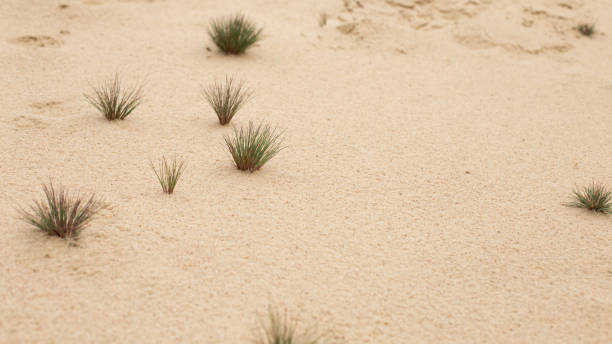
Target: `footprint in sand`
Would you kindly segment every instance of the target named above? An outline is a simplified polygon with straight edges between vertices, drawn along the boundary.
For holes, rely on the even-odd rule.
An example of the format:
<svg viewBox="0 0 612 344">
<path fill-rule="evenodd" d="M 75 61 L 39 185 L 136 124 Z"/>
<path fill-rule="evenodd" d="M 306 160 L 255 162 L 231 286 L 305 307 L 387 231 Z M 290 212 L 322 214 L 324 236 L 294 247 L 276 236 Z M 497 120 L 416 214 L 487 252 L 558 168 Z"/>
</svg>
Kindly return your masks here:
<svg viewBox="0 0 612 344">
<path fill-rule="evenodd" d="M 55 108 L 62 104 L 62 102 L 60 101 L 49 101 L 45 102 L 37 102 L 29 104 L 30 107 L 40 110 L 45 110 Z"/>
<path fill-rule="evenodd" d="M 36 114 L 19 115 L 4 121 L 6 123 L 12 126 L 17 130 L 32 129 L 42 130 L 49 126 L 48 118 L 49 112 L 57 109 L 64 102 L 51 100 L 51 101 L 36 102 L 29 104 L 29 107 L 38 110 Z"/>
<path fill-rule="evenodd" d="M 354 41 L 377 42 L 378 35 L 385 30 L 403 30 L 407 28 L 418 31 L 429 31 L 447 28 L 456 42 L 470 49 L 476 50 L 498 48 L 522 54 L 563 53 L 573 49 L 571 34 L 576 31 L 571 29 L 576 21 L 576 11 L 584 5 L 582 0 L 459 0 L 343 0 L 344 7 L 336 13 L 331 12 L 329 16 L 329 24 L 347 37 L 351 37 Z"/>
<path fill-rule="evenodd" d="M 491 0 L 342 0 L 344 6 L 334 12 L 330 11 L 328 16 L 329 26 L 334 27 L 339 32 L 357 42 L 363 41 L 367 44 L 380 42 L 379 38 L 386 36 L 385 32 L 397 29 L 404 33 L 406 29 L 421 30 L 433 30 L 453 25 L 460 21 L 474 17 L 485 10 L 490 6 Z"/>
<path fill-rule="evenodd" d="M 386 4 L 393 9 L 409 22 L 412 27 L 417 30 L 438 29 L 454 23 L 466 18 L 474 17 L 483 11 L 489 6 L 490 2 L 488 1 L 464 0 L 460 1 L 454 0 L 431 0 L 427 1 L 419 0 L 386 0 Z"/>
<path fill-rule="evenodd" d="M 29 35 L 25 35 L 27 36 L 22 36 L 15 38 L 9 40 L 9 42 L 13 44 L 20 45 L 28 47 L 35 47 L 39 48 L 46 47 L 57 47 L 62 46 L 63 42 L 50 36 L 41 35 L 37 36 Z"/>
<path fill-rule="evenodd" d="M 16 130 L 29 129 L 36 129 L 41 130 L 46 128 L 50 125 L 43 118 L 32 115 L 19 115 L 5 122 L 9 124 L 14 126 Z"/>
<path fill-rule="evenodd" d="M 569 35 L 572 31 L 572 25 L 575 15 L 573 9 L 578 8 L 580 4 L 568 3 L 552 3 L 544 2 L 540 4 L 524 1 L 521 6 L 511 6 L 507 3 L 501 2 L 475 18 L 471 18 L 455 28 L 454 37 L 457 42 L 471 49 L 483 49 L 497 47 L 510 51 L 535 55 L 543 53 L 565 53 L 573 48 Z"/>
</svg>

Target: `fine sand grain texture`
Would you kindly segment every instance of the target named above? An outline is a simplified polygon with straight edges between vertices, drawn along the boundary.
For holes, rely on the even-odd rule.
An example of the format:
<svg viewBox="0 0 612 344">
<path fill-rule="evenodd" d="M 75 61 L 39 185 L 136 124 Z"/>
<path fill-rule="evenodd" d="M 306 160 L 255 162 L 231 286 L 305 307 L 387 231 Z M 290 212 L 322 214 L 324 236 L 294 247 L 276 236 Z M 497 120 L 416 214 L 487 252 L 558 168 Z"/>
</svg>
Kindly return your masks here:
<svg viewBox="0 0 612 344">
<path fill-rule="evenodd" d="M 307 1 L 265 0 L 2 0 L 0 4 L 0 170 L 3 183 L 0 211 L 0 343 L 125 343 L 146 342 L 251 343 L 258 323 L 270 304 L 286 308 L 306 326 L 315 324 L 342 343 L 612 343 L 612 217 L 563 206 L 574 187 L 596 181 L 612 186 L 612 5 L 609 1 L 563 0 L 427 0 L 317 0 Z M 286 148 L 254 174 L 237 171 L 223 145 L 223 136 L 232 133 L 232 126 L 222 126 L 201 95 L 202 87 L 230 75 L 247 81 L 256 94 L 231 123 L 266 122 L 283 129 Z M 15 208 L 42 197 L 41 185 L 50 179 L 84 193 L 95 192 L 113 207 L 102 211 L 81 234 L 76 247 L 37 231 L 18 219 Z M 127 81 L 145 81 L 144 102 L 124 121 L 107 122 L 83 97 L 83 92 L 117 72 Z M 205 32 L 211 19 L 242 11 L 264 28 L 264 38 L 242 56 L 227 56 L 217 51 Z M 179 155 L 188 165 L 173 195 L 163 194 L 149 165 L 150 158 Z M 587 39 L 573 28 L 581 22 L 596 23 L 596 33 Z"/>
</svg>

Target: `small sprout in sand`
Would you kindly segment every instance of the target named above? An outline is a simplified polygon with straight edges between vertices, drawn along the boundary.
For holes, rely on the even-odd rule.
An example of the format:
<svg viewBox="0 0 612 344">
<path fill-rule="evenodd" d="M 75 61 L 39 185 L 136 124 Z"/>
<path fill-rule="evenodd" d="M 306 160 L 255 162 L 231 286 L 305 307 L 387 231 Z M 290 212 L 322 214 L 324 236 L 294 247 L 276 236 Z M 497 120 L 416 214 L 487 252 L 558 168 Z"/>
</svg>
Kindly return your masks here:
<svg viewBox="0 0 612 344">
<path fill-rule="evenodd" d="M 307 331 L 298 331 L 298 320 L 291 318 L 289 318 L 286 311 L 282 313 L 271 307 L 268 310 L 268 316 L 267 321 L 261 320 L 259 332 L 255 341 L 255 344 L 323 344 L 325 340 L 323 335 L 315 335 L 313 330 Z"/>
<path fill-rule="evenodd" d="M 208 30 L 208 34 L 219 49 L 227 54 L 242 54 L 261 38 L 262 29 L 257 27 L 251 20 L 239 13 L 228 17 L 213 19 Z"/>
<path fill-rule="evenodd" d="M 573 201 L 565 204 L 567 206 L 587 209 L 592 211 L 610 214 L 612 214 L 612 191 L 607 189 L 604 184 L 593 183 L 580 189 L 576 188 L 573 192 Z"/>
<path fill-rule="evenodd" d="M 595 26 L 594 24 L 582 23 L 577 26 L 577 30 L 583 35 L 588 37 L 592 36 L 595 32 Z"/>
<path fill-rule="evenodd" d="M 164 192 L 168 194 L 172 194 L 184 170 L 185 166 L 184 161 L 179 161 L 176 156 L 170 161 L 167 160 L 166 157 L 162 157 L 159 162 L 157 167 L 151 160 L 150 165 L 156 175 L 159 182 Z"/>
<path fill-rule="evenodd" d="M 45 196 L 44 201 L 35 201 L 34 205 L 30 206 L 29 210 L 20 209 L 21 216 L 24 221 L 49 234 L 58 236 L 65 239 L 76 239 L 81 231 L 88 225 L 92 218 L 103 206 L 100 200 L 93 194 L 86 199 L 77 194 L 70 195 L 61 185 L 57 190 L 51 182 L 49 185 L 43 185 L 43 189 Z"/>
<path fill-rule="evenodd" d="M 327 13 L 323 12 L 322 11 L 319 15 L 318 22 L 320 27 L 326 26 L 328 17 Z"/>
<path fill-rule="evenodd" d="M 252 91 L 244 87 L 244 81 L 236 82 L 232 77 L 226 77 L 225 85 L 216 81 L 203 90 L 203 95 L 215 112 L 218 117 L 220 125 L 224 125 L 230 122 L 239 109 L 252 98 Z"/>
<path fill-rule="evenodd" d="M 93 88 L 93 95 L 84 94 L 86 100 L 103 114 L 108 121 L 118 120 L 123 120 L 129 116 L 141 103 L 143 96 L 143 88 L 142 84 L 130 87 L 126 87 L 122 86 L 119 76 L 115 74 L 114 78 L 106 81 Z"/>
<path fill-rule="evenodd" d="M 249 122 L 248 126 L 244 126 L 239 129 L 234 126 L 234 137 L 225 136 L 225 142 L 228 150 L 232 157 L 237 168 L 241 170 L 253 172 L 259 169 L 282 149 L 281 144 L 281 134 L 277 129 L 273 129 L 270 125 L 261 123 L 256 127 L 253 122 Z"/>
</svg>

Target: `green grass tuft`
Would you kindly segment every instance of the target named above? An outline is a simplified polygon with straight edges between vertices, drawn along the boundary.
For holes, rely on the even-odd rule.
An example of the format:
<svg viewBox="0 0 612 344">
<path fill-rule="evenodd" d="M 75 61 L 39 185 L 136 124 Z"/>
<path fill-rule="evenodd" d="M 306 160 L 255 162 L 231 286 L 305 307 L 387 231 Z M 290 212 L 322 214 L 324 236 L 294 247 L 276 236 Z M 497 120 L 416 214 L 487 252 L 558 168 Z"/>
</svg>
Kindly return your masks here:
<svg viewBox="0 0 612 344">
<path fill-rule="evenodd" d="M 268 310 L 268 316 L 267 321 L 260 321 L 260 329 L 255 344 L 323 344 L 324 336 L 317 336 L 311 331 L 298 331 L 298 324 L 297 320 L 289 318 L 286 312 L 282 313 L 271 307 Z"/>
<path fill-rule="evenodd" d="M 36 201 L 28 210 L 20 209 L 23 220 L 44 232 L 53 235 L 66 239 L 76 239 L 82 230 L 88 225 L 92 218 L 102 207 L 101 201 L 93 194 L 87 198 L 83 198 L 77 194 L 71 195 L 66 189 L 60 186 L 57 190 L 51 182 L 47 185 L 43 185 L 43 189 L 45 196 L 44 201 Z"/>
<path fill-rule="evenodd" d="M 583 35 L 588 37 L 592 36 L 595 32 L 595 25 L 593 24 L 582 23 L 577 26 L 577 30 Z"/>
<path fill-rule="evenodd" d="M 226 77 L 225 85 L 216 81 L 203 90 L 203 95 L 215 112 L 221 125 L 224 125 L 230 122 L 235 115 L 252 97 L 253 92 L 251 90 L 244 87 L 244 81 L 236 82 L 232 77 Z"/>
<path fill-rule="evenodd" d="M 262 29 L 257 27 L 251 20 L 239 13 L 228 17 L 213 19 L 208 30 L 208 34 L 219 49 L 227 54 L 242 54 L 251 46 L 261 39 L 262 33 Z"/>
<path fill-rule="evenodd" d="M 610 214 L 612 214 L 612 191 L 607 189 L 605 185 L 593 182 L 592 184 L 582 188 L 581 189 L 577 188 L 574 190 L 572 195 L 574 199 L 573 201 L 565 204 L 567 206 L 587 209 L 592 211 Z"/>
<path fill-rule="evenodd" d="M 155 173 L 163 191 L 168 194 L 172 194 L 181 176 L 184 171 L 185 165 L 184 161 L 178 161 L 176 156 L 172 159 L 174 160 L 168 161 L 165 156 L 161 158 L 157 166 L 151 161 L 150 162 L 151 167 Z"/>
<path fill-rule="evenodd" d="M 92 88 L 94 94 L 84 94 L 87 101 L 102 113 L 107 120 L 112 121 L 117 119 L 122 120 L 126 118 L 139 106 L 142 101 L 143 95 L 143 85 L 139 85 L 131 87 L 123 87 L 119 77 L 116 73 L 114 77 Z"/>
<path fill-rule="evenodd" d="M 243 126 L 239 129 L 234 126 L 234 137 L 225 136 L 225 142 L 228 150 L 232 157 L 237 168 L 241 170 L 253 172 L 259 169 L 282 149 L 281 144 L 281 134 L 277 129 L 273 129 L 270 125 L 261 123 L 256 127 L 253 122 L 249 122 L 248 126 Z"/>
</svg>

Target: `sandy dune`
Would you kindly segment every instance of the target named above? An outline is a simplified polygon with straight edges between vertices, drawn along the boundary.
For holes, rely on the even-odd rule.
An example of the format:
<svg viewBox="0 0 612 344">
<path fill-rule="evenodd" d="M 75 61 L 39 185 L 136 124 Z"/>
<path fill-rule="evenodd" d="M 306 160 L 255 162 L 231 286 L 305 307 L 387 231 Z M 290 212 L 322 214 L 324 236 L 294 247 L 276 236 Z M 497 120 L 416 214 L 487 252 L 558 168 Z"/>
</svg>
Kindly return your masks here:
<svg viewBox="0 0 612 344">
<path fill-rule="evenodd" d="M 310 0 L 149 0 L 2 0 L 0 6 L 0 172 L 5 184 L 0 204 L 0 343 L 161 342 L 250 343 L 260 315 L 270 303 L 282 305 L 307 324 L 316 324 L 344 343 L 504 342 L 513 343 L 612 343 L 612 217 L 562 206 L 574 186 L 597 180 L 612 186 L 612 4 L 608 1 L 564 0 Z M 237 172 L 221 144 L 232 127 L 221 127 L 200 94 L 202 86 L 227 74 L 239 76 L 255 89 L 255 98 L 233 119 L 236 124 L 265 120 L 286 130 L 286 149 L 255 174 Z M 114 207 L 101 213 L 83 233 L 76 248 L 38 232 L 18 219 L 15 207 L 41 197 L 40 184 L 50 178 L 84 192 L 95 191 Z M 108 123 L 82 98 L 91 83 L 106 78 L 117 70 L 128 80 L 147 79 L 146 100 L 125 122 Z M 265 39 L 242 57 L 229 57 L 216 52 L 205 32 L 210 19 L 241 10 L 265 27 Z M 163 195 L 149 166 L 149 158 L 178 153 L 189 165 L 174 195 Z M 582 21 L 595 22 L 598 33 L 592 38 L 581 37 L 573 28 Z M 317 22 L 322 11 L 329 17 L 324 27 Z"/>
</svg>

